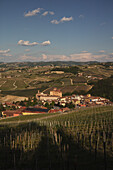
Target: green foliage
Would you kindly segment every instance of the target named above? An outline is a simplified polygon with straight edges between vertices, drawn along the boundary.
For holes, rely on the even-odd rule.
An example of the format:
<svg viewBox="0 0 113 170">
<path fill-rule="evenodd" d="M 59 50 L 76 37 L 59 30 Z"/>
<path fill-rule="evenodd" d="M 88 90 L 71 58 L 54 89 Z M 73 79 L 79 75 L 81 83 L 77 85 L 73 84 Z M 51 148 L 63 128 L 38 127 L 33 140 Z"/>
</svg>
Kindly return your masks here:
<svg viewBox="0 0 113 170">
<path fill-rule="evenodd" d="M 1 93 L 4 95 L 8 95 L 21 96 L 30 97 L 34 96 L 37 92 L 37 88 L 35 89 L 31 89 L 21 90 L 7 91 L 2 91 Z M 39 90 L 40 90 L 40 89 L 39 88 Z"/>
<path fill-rule="evenodd" d="M 29 97 L 27 102 L 26 107 L 32 106 L 31 98 Z"/>
<path fill-rule="evenodd" d="M 46 106 L 49 110 L 50 108 L 50 106 L 48 102 L 46 102 L 45 104 L 45 108 Z"/>
<path fill-rule="evenodd" d="M 5 109 L 1 103 L 0 106 L 0 118 L 2 115 L 2 111 L 6 110 Z"/>
<path fill-rule="evenodd" d="M 20 101 L 20 103 L 18 103 L 22 106 L 26 106 L 25 105 L 24 101 Z"/>
<path fill-rule="evenodd" d="M 69 103 L 67 103 L 66 106 L 67 107 L 71 109 L 75 108 L 75 105 L 71 102 Z"/>
<path fill-rule="evenodd" d="M 112 102 L 113 100 L 113 77 L 111 76 L 112 77 L 103 80 L 99 80 L 98 82 L 94 84 L 94 87 L 87 93 L 89 93 L 95 96 L 99 96 L 107 98 L 111 100 Z"/>
<path fill-rule="evenodd" d="M 67 92 L 62 95 L 64 96 L 71 96 L 73 94 L 69 92 Z"/>
<path fill-rule="evenodd" d="M 13 105 L 11 109 L 13 110 L 16 110 L 16 107 L 14 106 Z"/>
<path fill-rule="evenodd" d="M 76 66 L 72 66 L 68 67 L 64 67 L 52 69 L 52 71 L 64 71 L 66 73 L 70 73 L 77 74 L 79 70 L 80 72 L 81 70 Z"/>
<path fill-rule="evenodd" d="M 63 96 L 70 96 L 74 94 L 79 95 L 86 95 L 87 94 L 86 91 L 82 90 L 78 91 L 75 90 L 71 93 L 68 92 L 63 94 Z"/>
<path fill-rule="evenodd" d="M 55 103 L 53 100 L 52 103 L 48 104 L 50 103 L 46 102 L 45 107 L 47 107 L 49 109 L 53 108 L 53 107 Z"/>
<path fill-rule="evenodd" d="M 35 106 L 37 104 L 37 100 L 35 95 L 33 99 L 33 104 L 31 105 Z"/>
</svg>

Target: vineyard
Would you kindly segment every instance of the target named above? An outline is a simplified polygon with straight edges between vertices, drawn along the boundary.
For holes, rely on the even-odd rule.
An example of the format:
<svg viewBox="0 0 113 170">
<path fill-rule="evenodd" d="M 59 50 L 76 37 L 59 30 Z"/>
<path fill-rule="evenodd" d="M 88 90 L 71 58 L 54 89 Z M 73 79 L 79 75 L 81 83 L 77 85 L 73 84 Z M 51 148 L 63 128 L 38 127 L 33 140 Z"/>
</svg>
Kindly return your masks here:
<svg viewBox="0 0 113 170">
<path fill-rule="evenodd" d="M 4 124 L 0 123 L 0 169 L 7 170 L 54 170 L 101 170 L 109 170 L 113 169 L 113 106 L 104 106 L 102 107 L 94 107 L 75 111 L 63 114 L 57 114 L 53 117 L 49 117 L 33 120 L 27 123 L 23 123 L 20 121 L 14 124 Z"/>
</svg>

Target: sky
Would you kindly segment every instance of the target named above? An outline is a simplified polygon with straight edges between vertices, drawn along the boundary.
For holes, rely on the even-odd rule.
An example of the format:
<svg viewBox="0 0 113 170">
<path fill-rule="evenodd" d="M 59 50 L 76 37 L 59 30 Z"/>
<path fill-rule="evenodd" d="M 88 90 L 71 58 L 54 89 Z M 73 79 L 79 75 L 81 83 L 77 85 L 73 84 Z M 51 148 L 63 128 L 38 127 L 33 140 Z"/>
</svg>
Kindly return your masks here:
<svg viewBox="0 0 113 170">
<path fill-rule="evenodd" d="M 20 62 L 29 61 L 33 62 L 44 61 L 74 61 L 78 62 L 93 61 L 106 62 L 113 61 L 113 0 L 0 0 L 0 62 Z"/>
</svg>

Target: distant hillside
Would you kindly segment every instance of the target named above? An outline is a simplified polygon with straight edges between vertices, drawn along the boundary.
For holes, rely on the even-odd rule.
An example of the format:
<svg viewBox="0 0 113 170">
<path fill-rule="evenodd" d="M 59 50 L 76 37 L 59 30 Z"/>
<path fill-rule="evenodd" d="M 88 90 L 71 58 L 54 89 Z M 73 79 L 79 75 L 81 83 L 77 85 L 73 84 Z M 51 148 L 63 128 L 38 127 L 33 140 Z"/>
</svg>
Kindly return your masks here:
<svg viewBox="0 0 113 170">
<path fill-rule="evenodd" d="M 0 66 L 0 67 L 4 67 L 9 66 L 13 67 L 18 66 L 18 67 L 31 66 L 29 67 L 36 66 L 47 66 L 51 65 L 58 66 L 67 65 L 65 66 L 80 65 L 93 64 L 97 64 L 98 63 L 99 65 L 99 62 L 95 61 L 82 62 L 68 61 L 54 61 L 46 62 L 42 61 L 40 62 L 21 62 L 7 63 L 2 63 L 1 61 Z"/>
<path fill-rule="evenodd" d="M 110 99 L 112 102 L 113 100 L 113 76 L 110 76 L 112 77 L 102 80 L 100 80 L 94 84 L 93 88 L 87 93 L 89 93 L 95 96 L 100 96 Z"/>
<path fill-rule="evenodd" d="M 79 70 L 80 71 L 83 71 L 79 69 L 79 68 L 75 66 L 71 66 L 69 67 L 64 68 L 66 67 L 62 68 L 64 67 L 61 68 L 55 68 L 50 71 L 64 71 L 66 73 L 70 73 L 77 74 Z"/>
<path fill-rule="evenodd" d="M 31 97 L 35 95 L 36 94 L 38 90 L 39 90 L 41 89 L 36 90 L 38 89 L 29 89 L 25 90 L 21 90 L 7 91 L 2 91 L 1 94 L 5 96 L 7 95 L 18 96 L 22 96 L 23 98 L 23 96 L 27 97 Z"/>
</svg>

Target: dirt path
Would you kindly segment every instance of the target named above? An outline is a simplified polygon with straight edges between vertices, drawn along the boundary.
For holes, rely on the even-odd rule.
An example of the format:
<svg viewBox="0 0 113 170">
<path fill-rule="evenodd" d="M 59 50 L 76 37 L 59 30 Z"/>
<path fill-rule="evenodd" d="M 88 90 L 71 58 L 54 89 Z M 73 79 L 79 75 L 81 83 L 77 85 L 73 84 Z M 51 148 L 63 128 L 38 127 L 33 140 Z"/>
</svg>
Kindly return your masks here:
<svg viewBox="0 0 113 170">
<path fill-rule="evenodd" d="M 42 91 L 43 94 L 45 91 L 50 89 L 51 87 L 48 88 Z"/>
<path fill-rule="evenodd" d="M 62 86 L 64 86 L 64 82 L 62 81 L 61 80 Z"/>
<path fill-rule="evenodd" d="M 4 81 L 0 86 L 1 87 L 8 81 Z"/>
<path fill-rule="evenodd" d="M 14 89 L 17 89 L 17 85 L 16 87 L 15 83 L 16 85 L 16 81 L 13 83 Z"/>
<path fill-rule="evenodd" d="M 71 84 L 72 86 L 73 84 L 73 79 L 70 78 Z"/>
<path fill-rule="evenodd" d="M 25 82 L 27 81 L 24 81 L 25 85 L 29 85 Z"/>
</svg>

